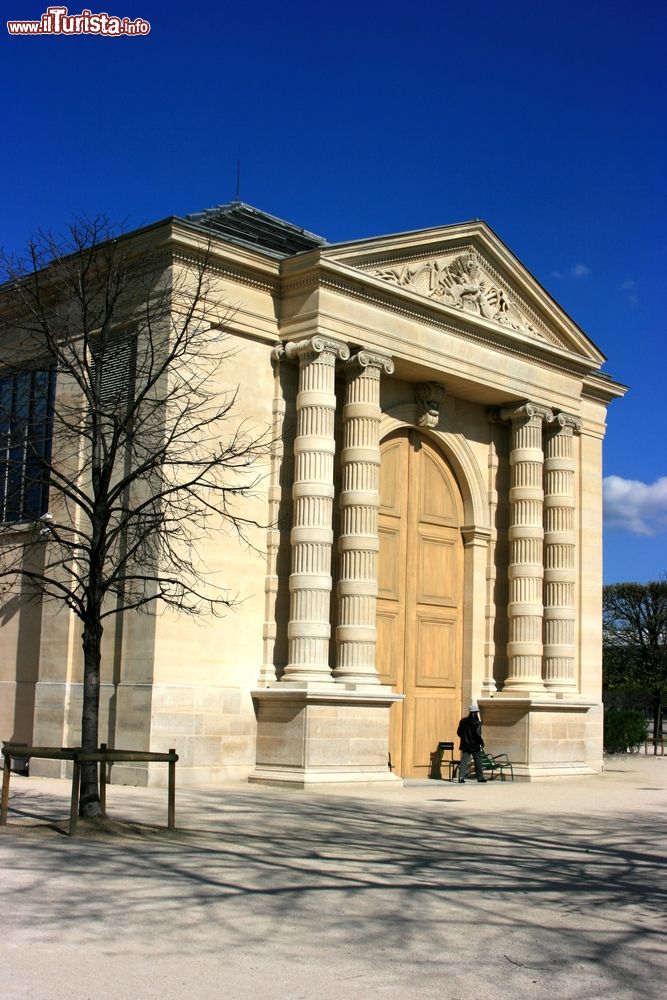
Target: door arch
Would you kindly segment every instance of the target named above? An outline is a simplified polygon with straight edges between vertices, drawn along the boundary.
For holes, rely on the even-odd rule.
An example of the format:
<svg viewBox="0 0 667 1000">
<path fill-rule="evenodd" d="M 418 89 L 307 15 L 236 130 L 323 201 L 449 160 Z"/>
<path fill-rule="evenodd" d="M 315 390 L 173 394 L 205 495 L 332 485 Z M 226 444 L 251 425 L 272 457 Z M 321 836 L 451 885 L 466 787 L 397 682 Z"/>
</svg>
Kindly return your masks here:
<svg viewBox="0 0 667 1000">
<path fill-rule="evenodd" d="M 389 743 L 393 771 L 404 777 L 427 777 L 431 753 L 442 739 L 453 739 L 460 713 L 461 695 L 463 613 L 463 548 L 461 530 L 464 509 L 459 487 L 445 457 L 429 439 L 412 428 L 393 432 L 381 445 L 377 628 L 378 632 L 378 668 L 382 680 L 405 698 L 392 706 Z"/>
</svg>

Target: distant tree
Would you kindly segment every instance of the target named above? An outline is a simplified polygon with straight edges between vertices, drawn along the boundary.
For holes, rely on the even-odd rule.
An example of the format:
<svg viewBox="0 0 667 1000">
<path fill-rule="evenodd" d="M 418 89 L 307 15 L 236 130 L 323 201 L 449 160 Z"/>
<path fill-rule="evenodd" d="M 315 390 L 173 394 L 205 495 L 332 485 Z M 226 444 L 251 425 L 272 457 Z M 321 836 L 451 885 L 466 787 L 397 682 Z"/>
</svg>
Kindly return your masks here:
<svg viewBox="0 0 667 1000">
<path fill-rule="evenodd" d="M 654 733 L 658 734 L 661 729 L 667 679 L 667 579 L 644 584 L 632 583 L 619 583 L 606 586 L 603 592 L 603 636 L 605 685 L 609 687 L 642 690 L 649 694 L 652 702 Z"/>
<path fill-rule="evenodd" d="M 75 221 L 64 242 L 40 233 L 22 259 L 4 257 L 0 294 L 0 579 L 6 582 L 5 600 L 27 584 L 37 598 L 64 603 L 81 621 L 84 674 L 81 746 L 88 753 L 98 748 L 101 646 L 105 622 L 110 616 L 152 609 L 159 603 L 193 615 L 218 613 L 230 605 L 233 596 L 208 574 L 201 548 L 212 529 L 234 530 L 243 536 L 251 523 L 236 501 L 251 494 L 258 478 L 257 460 L 266 453 L 266 437 L 233 414 L 237 393 L 226 378 L 225 365 L 230 356 L 225 330 L 233 313 L 212 291 L 205 240 L 188 261 L 174 259 L 168 247 L 148 248 L 135 237 L 115 237 L 106 219 Z M 90 817 L 100 812 L 95 765 L 82 769 L 81 813 Z"/>
</svg>

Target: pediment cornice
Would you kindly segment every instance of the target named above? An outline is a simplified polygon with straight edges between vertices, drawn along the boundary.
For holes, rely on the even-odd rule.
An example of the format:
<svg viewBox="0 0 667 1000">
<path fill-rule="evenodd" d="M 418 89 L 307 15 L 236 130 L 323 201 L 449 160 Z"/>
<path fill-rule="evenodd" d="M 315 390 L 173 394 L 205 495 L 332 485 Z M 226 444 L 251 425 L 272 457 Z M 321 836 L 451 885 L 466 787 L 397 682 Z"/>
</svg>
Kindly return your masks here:
<svg viewBox="0 0 667 1000">
<path fill-rule="evenodd" d="M 323 259 L 318 252 L 307 261 L 302 257 L 301 268 L 294 267 L 295 259 L 284 262 L 282 296 L 320 288 L 335 292 L 345 297 L 369 304 L 407 319 L 417 321 L 461 339 L 487 346 L 499 354 L 532 362 L 550 370 L 582 376 L 597 368 L 598 364 L 579 352 L 558 346 L 546 339 L 531 337 L 480 316 L 473 317 L 463 312 L 381 279 L 372 277 L 334 261 Z"/>
<path fill-rule="evenodd" d="M 330 246 L 321 251 L 322 260 L 335 261 L 347 269 L 362 273 L 369 283 L 391 285 L 407 294 L 415 295 L 465 317 L 466 323 L 489 323 L 521 338 L 550 345 L 588 360 L 592 367 L 598 367 L 605 361 L 605 357 L 484 221 L 474 222 Z"/>
</svg>

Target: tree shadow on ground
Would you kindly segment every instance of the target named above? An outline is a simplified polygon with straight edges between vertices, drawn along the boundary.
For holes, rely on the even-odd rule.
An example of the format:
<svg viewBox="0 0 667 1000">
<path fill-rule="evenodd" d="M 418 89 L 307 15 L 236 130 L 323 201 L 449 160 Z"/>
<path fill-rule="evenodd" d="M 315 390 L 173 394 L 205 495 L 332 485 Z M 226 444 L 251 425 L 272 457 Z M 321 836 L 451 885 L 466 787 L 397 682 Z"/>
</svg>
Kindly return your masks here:
<svg viewBox="0 0 667 1000">
<path fill-rule="evenodd" d="M 390 964 L 411 953 L 440 969 L 444 957 L 483 935 L 485 952 L 513 975 L 549 976 L 551 997 L 567 997 L 573 965 L 595 966 L 602 990 L 623 985 L 649 997 L 667 950 L 665 869 L 660 814 L 542 815 L 510 811 L 472 818 L 446 812 L 439 804 L 392 803 L 356 799 L 238 789 L 210 795 L 204 825 L 170 834 L 146 823 L 123 824 L 115 837 L 84 836 L 73 839 L 8 827 L 0 841 L 0 852 L 10 855 L 12 875 L 3 891 L 15 925 L 42 941 L 58 940 L 66 916 L 68 934 L 85 943 L 110 934 L 129 951 L 145 946 L 148 932 L 152 952 L 238 947 L 247 953 L 294 948 L 295 939 L 305 955 L 345 947 L 360 955 L 382 952 Z M 28 820 L 62 810 L 63 800 L 16 789 L 12 798 L 13 815 Z M 201 796 L 179 795 L 179 816 L 201 815 Z"/>
</svg>

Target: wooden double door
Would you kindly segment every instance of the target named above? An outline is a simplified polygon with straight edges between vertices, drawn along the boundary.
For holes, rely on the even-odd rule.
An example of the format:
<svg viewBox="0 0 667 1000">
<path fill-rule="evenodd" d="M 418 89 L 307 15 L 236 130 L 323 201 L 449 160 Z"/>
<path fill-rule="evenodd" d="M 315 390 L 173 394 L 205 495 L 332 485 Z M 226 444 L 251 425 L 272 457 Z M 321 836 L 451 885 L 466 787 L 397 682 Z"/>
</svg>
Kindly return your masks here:
<svg viewBox="0 0 667 1000">
<path fill-rule="evenodd" d="M 461 530 L 463 512 L 461 496 L 456 480 L 443 455 L 428 438 L 413 429 L 394 433 L 382 443 L 381 456 L 377 627 L 378 631 L 378 668 L 382 680 L 405 698 L 391 708 L 390 739 L 391 764 L 395 773 L 405 777 L 427 777 L 431 754 L 440 740 L 453 739 L 460 714 L 461 688 L 463 561 Z"/>
</svg>

